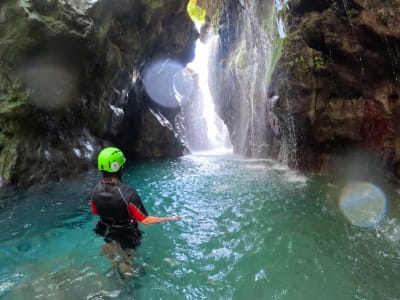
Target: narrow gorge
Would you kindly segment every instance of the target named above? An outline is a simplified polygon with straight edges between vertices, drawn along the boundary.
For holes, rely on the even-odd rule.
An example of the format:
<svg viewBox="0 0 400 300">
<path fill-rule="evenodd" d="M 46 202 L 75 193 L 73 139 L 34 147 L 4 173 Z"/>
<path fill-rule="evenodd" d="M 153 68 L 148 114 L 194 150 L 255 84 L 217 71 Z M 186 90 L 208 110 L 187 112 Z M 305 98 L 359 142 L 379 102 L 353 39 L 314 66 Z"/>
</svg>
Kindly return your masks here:
<svg viewBox="0 0 400 300">
<path fill-rule="evenodd" d="M 400 299 L 400 76 L 400 0 L 2 0 L 0 4 L 0 266 L 0 299 L 26 299 L 146 299 L 198 299 L 373 300 Z"/>
<path fill-rule="evenodd" d="M 1 105 L 0 112 L 0 183 L 21 185 L 60 179 L 73 176 L 91 168 L 97 152 L 104 145 L 113 144 L 122 148 L 131 159 L 178 157 L 190 151 L 188 144 L 193 138 L 187 118 L 202 118 L 196 110 L 201 108 L 198 76 L 186 67 L 194 58 L 196 40 L 214 38 L 213 52 L 210 58 L 208 82 L 217 113 L 226 124 L 235 153 L 251 157 L 272 158 L 304 172 L 318 173 L 335 172 L 335 168 L 355 155 L 366 159 L 394 182 L 400 178 L 399 89 L 399 50 L 400 32 L 397 25 L 400 6 L 396 1 L 381 2 L 373 0 L 275 1 L 197 1 L 197 6 L 206 12 L 205 23 L 199 33 L 187 12 L 187 1 L 103 0 L 96 1 L 8 0 L 1 4 L 0 18 L 2 41 L 0 48 L 1 61 L 0 72 Z M 191 89 L 184 101 L 175 106 L 161 105 L 154 101 L 146 90 L 144 76 L 146 68 L 155 61 L 173 61 L 177 66 L 175 72 L 156 79 L 164 84 L 172 84 L 173 76 L 179 82 L 190 81 Z M 171 102 L 179 100 L 176 92 L 171 86 L 165 93 Z M 199 149 L 206 144 L 204 136 L 197 141 Z M 186 71 L 186 78 L 174 76 L 181 71 Z"/>
</svg>

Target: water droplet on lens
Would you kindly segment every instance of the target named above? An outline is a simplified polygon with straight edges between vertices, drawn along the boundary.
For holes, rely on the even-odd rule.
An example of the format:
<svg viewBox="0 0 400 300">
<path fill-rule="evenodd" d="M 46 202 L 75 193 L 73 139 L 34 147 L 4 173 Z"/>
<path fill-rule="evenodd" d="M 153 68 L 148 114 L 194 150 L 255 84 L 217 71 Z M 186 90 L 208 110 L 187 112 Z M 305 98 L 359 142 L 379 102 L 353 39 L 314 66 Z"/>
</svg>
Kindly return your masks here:
<svg viewBox="0 0 400 300">
<path fill-rule="evenodd" d="M 375 227 L 385 218 L 387 210 L 387 201 L 383 192 L 376 186 L 367 182 L 354 182 L 345 186 L 342 191 L 339 202 L 339 206 L 345 217 L 354 225 L 362 227 Z"/>
</svg>

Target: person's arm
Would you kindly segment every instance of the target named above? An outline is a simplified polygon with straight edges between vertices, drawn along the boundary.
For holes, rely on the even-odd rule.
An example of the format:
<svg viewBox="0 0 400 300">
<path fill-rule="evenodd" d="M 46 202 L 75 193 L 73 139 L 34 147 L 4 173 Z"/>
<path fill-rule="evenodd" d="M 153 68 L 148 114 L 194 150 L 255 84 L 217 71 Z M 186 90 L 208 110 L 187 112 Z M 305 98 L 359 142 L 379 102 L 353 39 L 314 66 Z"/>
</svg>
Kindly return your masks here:
<svg viewBox="0 0 400 300">
<path fill-rule="evenodd" d="M 145 214 L 132 203 L 129 203 L 128 207 L 131 215 L 135 218 L 134 219 L 142 224 L 148 225 L 149 224 L 153 224 L 174 220 L 181 220 L 180 216 L 173 216 L 163 217 L 149 216 Z"/>
<path fill-rule="evenodd" d="M 92 214 L 97 215 L 98 215 L 98 211 L 95 205 L 93 200 L 90 200 L 90 203 Z"/>
<path fill-rule="evenodd" d="M 160 217 L 152 216 L 148 216 L 139 222 L 142 224 L 146 224 L 144 225 L 153 224 L 169 221 L 176 220 L 180 220 L 181 218 L 180 216 L 176 216 Z"/>
</svg>

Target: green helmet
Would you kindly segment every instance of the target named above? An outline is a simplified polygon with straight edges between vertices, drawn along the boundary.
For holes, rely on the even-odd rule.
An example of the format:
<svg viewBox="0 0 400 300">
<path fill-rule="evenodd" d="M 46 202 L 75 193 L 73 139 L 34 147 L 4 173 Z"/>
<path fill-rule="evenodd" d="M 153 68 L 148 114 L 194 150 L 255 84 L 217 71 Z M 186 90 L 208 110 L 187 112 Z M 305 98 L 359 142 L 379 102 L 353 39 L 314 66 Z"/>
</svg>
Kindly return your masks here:
<svg viewBox="0 0 400 300">
<path fill-rule="evenodd" d="M 113 173 L 118 172 L 126 161 L 126 159 L 122 151 L 119 149 L 115 147 L 109 147 L 105 148 L 99 153 L 98 158 L 98 170 Z"/>
</svg>

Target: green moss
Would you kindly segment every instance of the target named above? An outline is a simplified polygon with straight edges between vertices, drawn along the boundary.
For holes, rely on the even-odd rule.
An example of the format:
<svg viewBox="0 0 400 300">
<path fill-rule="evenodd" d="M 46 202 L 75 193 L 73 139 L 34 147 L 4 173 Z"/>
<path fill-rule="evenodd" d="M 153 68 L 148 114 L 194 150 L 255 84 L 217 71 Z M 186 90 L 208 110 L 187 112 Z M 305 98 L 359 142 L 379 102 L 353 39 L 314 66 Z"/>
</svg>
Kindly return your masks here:
<svg viewBox="0 0 400 300">
<path fill-rule="evenodd" d="M 0 111 L 0 115 L 9 114 L 11 114 L 19 110 L 19 108 L 20 108 L 24 107 L 27 103 L 26 99 L 24 96 L 18 95 L 14 95 L 8 96 L 10 95 L 6 95 L 4 96 L 0 96 L 0 104 L 1 102 Z"/>
<path fill-rule="evenodd" d="M 347 16 L 350 18 L 352 18 L 358 15 L 361 12 L 358 10 L 353 8 L 346 11 L 347 12 Z"/>
<path fill-rule="evenodd" d="M 303 56 L 297 56 L 299 57 L 294 57 L 294 58 L 286 62 L 286 65 L 291 67 L 298 66 L 304 66 L 304 70 L 305 69 L 308 67 Z"/>
<path fill-rule="evenodd" d="M 282 55 L 283 63 L 288 67 L 292 67 L 296 65 L 306 65 L 305 60 L 305 59 L 300 53 L 300 48 L 299 31 L 296 31 L 291 33 L 284 38 L 282 40 Z"/>
<path fill-rule="evenodd" d="M 284 42 L 284 39 L 282 38 L 276 38 L 274 43 L 273 46 L 271 58 L 271 62 L 269 67 L 267 70 L 265 80 L 268 85 L 272 77 L 272 75 L 277 65 L 280 60 L 282 53 L 283 46 Z"/>
<path fill-rule="evenodd" d="M 323 70 L 327 69 L 327 65 L 325 61 L 322 57 L 318 55 L 314 55 L 313 58 L 314 65 L 313 66 L 314 71 L 318 72 Z"/>
<path fill-rule="evenodd" d="M 15 141 L 9 141 L 1 151 L 0 154 L 0 176 L 3 180 L 8 182 L 11 181 L 16 164 L 17 160 L 17 142 Z"/>
<path fill-rule="evenodd" d="M 0 95 L 0 115 L 6 115 L 13 114 L 20 111 L 20 107 L 21 109 L 27 105 L 27 101 L 28 95 L 21 87 L 20 83 L 17 81 L 15 81 L 6 93 Z"/>
</svg>

